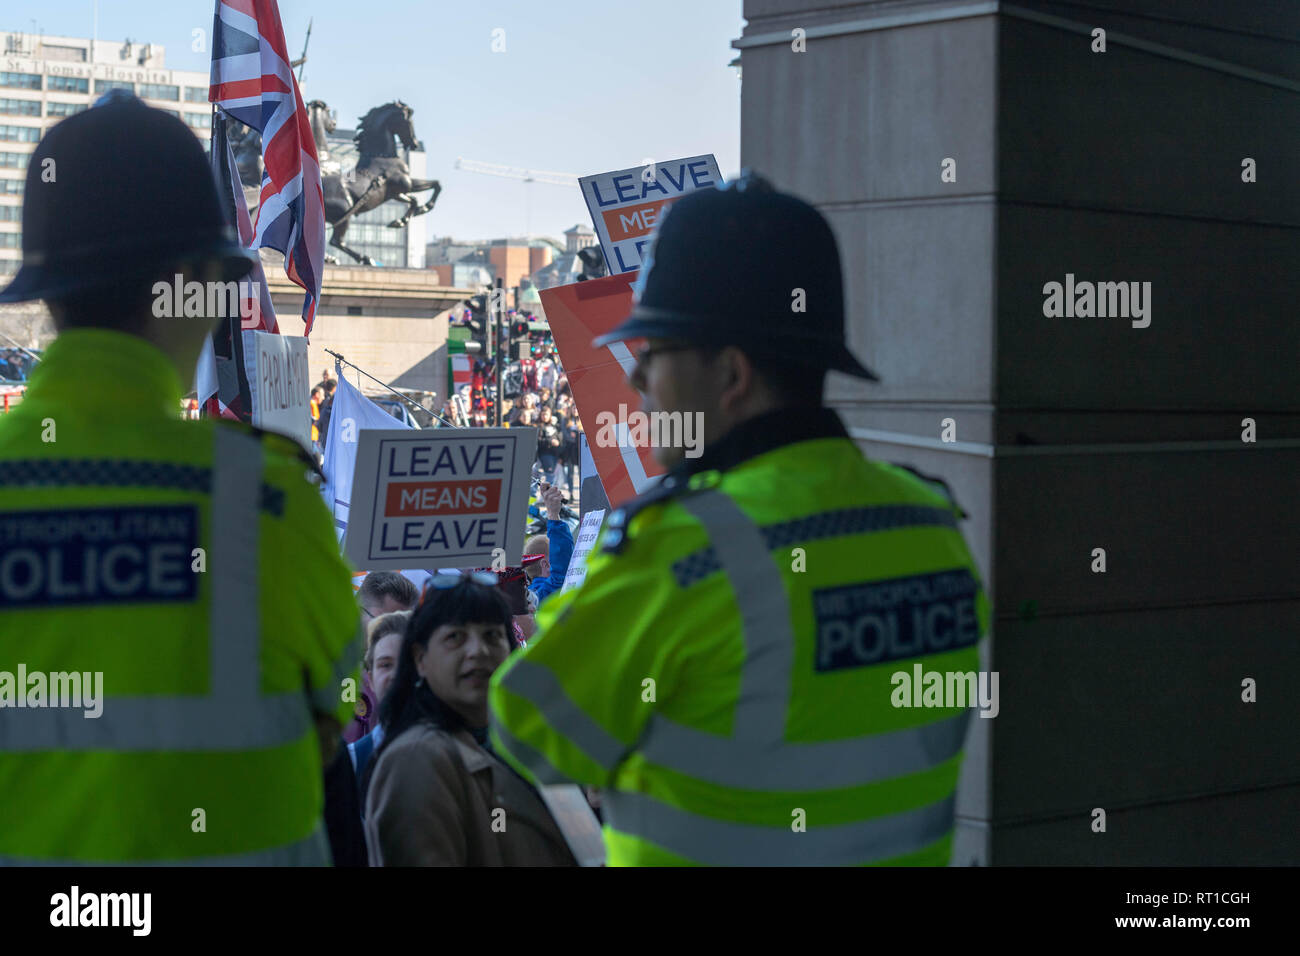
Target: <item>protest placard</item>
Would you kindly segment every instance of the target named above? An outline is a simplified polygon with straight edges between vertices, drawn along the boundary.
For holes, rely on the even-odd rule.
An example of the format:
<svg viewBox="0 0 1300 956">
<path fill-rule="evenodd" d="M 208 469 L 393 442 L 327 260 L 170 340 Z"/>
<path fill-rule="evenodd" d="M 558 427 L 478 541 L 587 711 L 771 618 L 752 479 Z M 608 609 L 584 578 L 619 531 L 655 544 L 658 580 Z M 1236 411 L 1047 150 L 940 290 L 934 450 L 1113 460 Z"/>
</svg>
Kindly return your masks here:
<svg viewBox="0 0 1300 956">
<path fill-rule="evenodd" d="M 592 810 L 582 788 L 573 784 L 550 784 L 541 786 L 538 791 L 579 866 L 586 867 L 605 866 L 606 854 L 600 822 Z"/>
<path fill-rule="evenodd" d="M 398 570 L 409 568 L 491 566 L 496 549 L 503 550 L 506 562 L 514 563 L 522 553 L 528 498 L 529 474 L 537 446 L 536 428 L 518 427 L 503 429 L 364 430 L 359 433 L 348 526 L 344 541 L 344 554 L 355 566 L 375 570 Z"/>
<path fill-rule="evenodd" d="M 252 368 L 248 377 L 253 425 L 291 438 L 305 447 L 310 447 L 310 396 L 312 384 L 309 380 L 307 342 L 304 337 L 281 335 L 258 331 L 244 330 L 242 334 L 245 355 L 252 359 Z"/>
<path fill-rule="evenodd" d="M 585 516 L 588 512 L 596 510 L 606 510 L 611 506 L 606 494 L 585 434 L 581 436 L 580 453 L 580 504 L 581 516 Z"/>
<path fill-rule="evenodd" d="M 594 227 L 611 275 L 633 272 L 640 268 L 644 248 L 648 245 L 653 228 L 666 206 L 687 193 L 704 188 L 715 188 L 723 182 L 715 158 L 709 154 L 639 166 L 580 178 L 579 183 L 593 220 Z"/>
<path fill-rule="evenodd" d="M 616 508 L 650 488 L 666 469 L 655 460 L 652 445 L 634 446 L 623 433 L 617 442 L 601 440 L 608 431 L 600 428 L 602 413 L 624 420 L 627 410 L 640 408 L 641 397 L 626 381 L 635 364 L 634 351 L 643 340 L 618 341 L 602 348 L 591 347 L 592 340 L 619 325 L 632 309 L 632 287 L 638 273 L 627 273 L 541 290 L 540 300 L 558 349 L 590 446 L 590 452 L 610 506 Z"/>
<path fill-rule="evenodd" d="M 604 509 L 586 513 L 583 517 L 575 539 L 575 543 L 561 591 L 571 590 L 581 585 L 585 579 L 587 571 L 587 559 L 595 545 L 605 513 Z"/>
</svg>

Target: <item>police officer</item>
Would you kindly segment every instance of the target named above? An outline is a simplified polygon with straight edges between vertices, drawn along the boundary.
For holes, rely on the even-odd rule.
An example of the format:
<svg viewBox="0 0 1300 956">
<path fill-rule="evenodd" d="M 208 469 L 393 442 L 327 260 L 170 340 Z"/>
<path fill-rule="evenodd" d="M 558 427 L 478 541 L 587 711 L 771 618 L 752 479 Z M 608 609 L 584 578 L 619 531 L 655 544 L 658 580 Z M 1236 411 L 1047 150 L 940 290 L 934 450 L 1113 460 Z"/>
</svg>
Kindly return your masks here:
<svg viewBox="0 0 1300 956">
<path fill-rule="evenodd" d="M 568 780 L 602 788 L 607 851 L 610 864 L 947 864 L 951 851 L 954 797 L 972 703 L 910 687 L 917 673 L 974 673 L 988 611 L 975 566 L 956 526 L 961 512 L 937 483 L 862 456 L 835 413 L 821 405 L 826 370 L 875 379 L 845 346 L 839 253 L 828 224 L 814 208 L 749 174 L 721 189 L 695 192 L 677 201 L 662 220 L 636 285 L 634 314 L 597 343 L 646 338 L 630 381 L 644 396 L 644 411 L 703 416 L 703 450 L 657 449 L 669 472 L 657 487 L 609 518 L 582 588 L 555 597 L 539 614 L 539 637 L 493 676 L 493 742 L 518 769 L 544 784 Z"/>
<path fill-rule="evenodd" d="M 292 442 L 230 422 L 180 420 L 180 402 L 214 319 L 153 309 L 156 282 L 170 298 L 175 281 L 233 282 L 248 274 L 252 261 L 226 223 L 202 146 L 182 122 L 125 94 L 117 95 L 51 128 L 31 157 L 24 198 L 23 263 L 0 302 L 45 299 L 59 335 L 32 374 L 24 402 L 0 421 L 0 817 L 0 863 L 98 863 L 329 864 L 322 824 L 322 737 L 332 745 L 351 708 L 343 685 L 359 658 L 358 612 L 324 504 L 307 477 L 311 459 Z"/>
</svg>

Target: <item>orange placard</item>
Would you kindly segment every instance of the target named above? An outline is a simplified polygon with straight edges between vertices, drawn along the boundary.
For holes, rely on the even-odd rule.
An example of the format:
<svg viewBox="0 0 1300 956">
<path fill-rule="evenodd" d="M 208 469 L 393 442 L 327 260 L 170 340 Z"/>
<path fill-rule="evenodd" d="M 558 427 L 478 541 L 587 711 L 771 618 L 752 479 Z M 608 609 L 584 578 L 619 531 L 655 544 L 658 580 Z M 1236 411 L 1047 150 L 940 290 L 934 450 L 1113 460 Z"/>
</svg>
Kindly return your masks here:
<svg viewBox="0 0 1300 956">
<path fill-rule="evenodd" d="M 613 329 L 627 317 L 632 308 L 632 286 L 639 273 L 631 272 L 539 291 L 542 308 L 554 338 L 582 420 L 592 457 L 611 505 L 617 508 L 646 489 L 665 469 L 655 461 L 651 447 L 636 448 L 600 444 L 598 418 L 604 411 L 614 416 L 616 421 L 625 420 L 627 413 L 641 408 L 640 396 L 626 381 L 633 355 L 643 340 L 630 340 L 597 349 L 590 345 L 593 339 Z"/>
<path fill-rule="evenodd" d="M 667 206 L 671 205 L 678 197 L 650 202 L 634 206 L 626 206 L 602 212 L 602 217 L 612 242 L 617 242 L 649 234 L 657 223 Z"/>
<path fill-rule="evenodd" d="M 391 482 L 387 489 L 384 514 L 388 516 L 428 516 L 458 514 L 493 513 L 499 509 L 501 482 L 498 478 L 453 481 Z"/>
</svg>

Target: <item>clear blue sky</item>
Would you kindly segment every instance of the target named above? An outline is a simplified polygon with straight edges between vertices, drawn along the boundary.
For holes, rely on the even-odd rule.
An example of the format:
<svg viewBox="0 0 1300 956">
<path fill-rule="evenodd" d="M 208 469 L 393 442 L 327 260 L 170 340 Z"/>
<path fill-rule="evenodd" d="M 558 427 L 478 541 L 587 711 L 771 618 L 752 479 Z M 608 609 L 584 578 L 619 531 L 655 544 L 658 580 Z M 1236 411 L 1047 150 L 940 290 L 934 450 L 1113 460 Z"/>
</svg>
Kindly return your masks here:
<svg viewBox="0 0 1300 956">
<path fill-rule="evenodd" d="M 415 128 L 428 149 L 428 175 L 443 182 L 443 192 L 426 225 L 428 235 L 475 239 L 531 232 L 559 237 L 564 228 L 591 221 L 578 190 L 469 173 L 453 167 L 457 156 L 518 167 L 586 174 L 639 165 L 646 157 L 663 160 L 712 152 L 728 178 L 739 169 L 739 85 L 730 44 L 742 31 L 742 0 L 608 0 L 602 3 L 571 0 L 384 0 L 378 3 L 335 0 L 279 0 L 286 38 L 292 56 L 299 55 L 310 17 L 314 22 L 303 85 L 307 98 L 321 98 L 338 111 L 339 126 L 350 127 L 369 107 L 400 98 L 413 107 Z M 208 71 L 208 55 L 190 51 L 193 28 L 212 28 L 212 0 L 99 0 L 99 39 L 106 41 L 134 40 L 164 45 L 168 68 Z M 0 29 L 72 36 L 91 35 L 93 0 L 2 0 Z M 492 53 L 492 33 L 504 29 L 506 52 Z"/>
</svg>

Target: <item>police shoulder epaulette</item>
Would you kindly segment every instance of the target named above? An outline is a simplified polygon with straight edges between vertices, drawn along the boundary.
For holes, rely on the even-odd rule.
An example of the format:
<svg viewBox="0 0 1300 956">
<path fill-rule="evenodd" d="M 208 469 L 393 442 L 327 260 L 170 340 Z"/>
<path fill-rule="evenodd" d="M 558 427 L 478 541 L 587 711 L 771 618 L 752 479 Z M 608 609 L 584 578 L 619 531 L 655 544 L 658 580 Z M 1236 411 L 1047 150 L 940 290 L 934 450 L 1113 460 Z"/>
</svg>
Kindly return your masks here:
<svg viewBox="0 0 1300 956">
<path fill-rule="evenodd" d="M 622 552 L 628 541 L 628 531 L 632 518 L 649 507 L 688 493 L 690 488 L 687 482 L 670 475 L 649 490 L 607 516 L 603 524 L 602 551 L 606 553 L 617 554 Z"/>
<path fill-rule="evenodd" d="M 241 430 L 263 442 L 272 446 L 275 450 L 287 455 L 292 455 L 309 469 L 310 473 L 321 482 L 325 482 L 325 476 L 313 455 L 293 438 L 255 426 L 246 422 L 227 419 L 216 419 L 220 427 L 232 427 Z"/>
<path fill-rule="evenodd" d="M 910 466 L 901 463 L 891 462 L 891 466 L 907 471 L 920 480 L 933 490 L 944 496 L 955 508 L 960 518 L 964 519 L 969 517 L 968 513 L 961 506 L 948 484 L 942 478 L 926 474 Z"/>
</svg>

